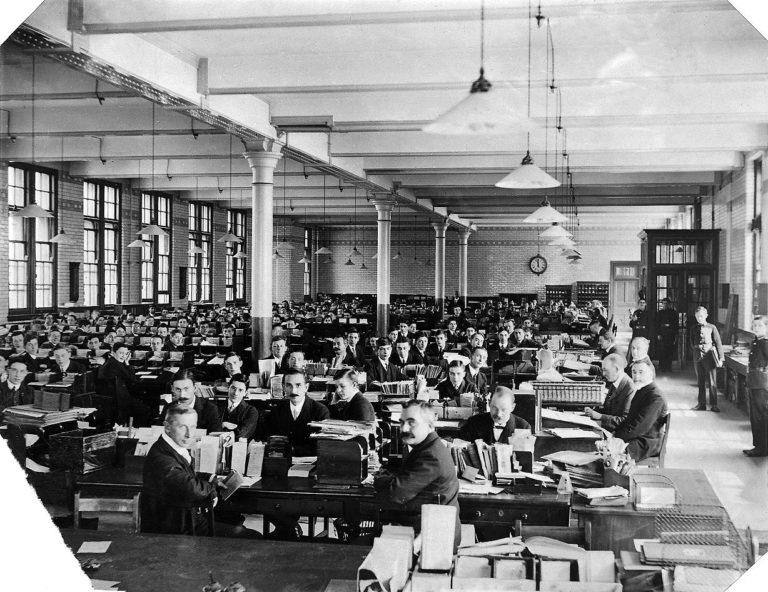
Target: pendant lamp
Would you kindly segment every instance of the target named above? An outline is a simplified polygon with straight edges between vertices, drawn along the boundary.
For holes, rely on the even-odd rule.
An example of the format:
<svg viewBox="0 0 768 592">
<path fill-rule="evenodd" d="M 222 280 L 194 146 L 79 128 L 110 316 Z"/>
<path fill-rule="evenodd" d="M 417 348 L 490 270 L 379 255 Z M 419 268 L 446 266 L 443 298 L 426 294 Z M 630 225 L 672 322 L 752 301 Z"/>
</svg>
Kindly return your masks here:
<svg viewBox="0 0 768 592">
<path fill-rule="evenodd" d="M 205 251 L 199 245 L 195 244 L 190 248 L 189 247 L 188 254 L 192 255 L 203 254 L 204 254 Z"/>
<path fill-rule="evenodd" d="M 567 248 L 576 246 L 576 242 L 571 238 L 567 236 L 562 236 L 555 239 L 548 243 L 551 246 L 558 246 Z"/>
<path fill-rule="evenodd" d="M 569 237 L 573 235 L 570 233 L 561 226 L 557 224 L 553 224 L 544 231 L 539 235 L 543 238 L 548 238 Z"/>
<path fill-rule="evenodd" d="M 353 261 L 352 262 L 351 257 L 349 257 L 347 261 L 346 261 L 344 265 L 347 266 L 353 266 L 355 265 Z"/>
<path fill-rule="evenodd" d="M 246 253 L 241 250 L 238 250 L 236 254 L 233 255 L 233 258 L 236 259 L 246 259 L 247 257 Z"/>
<path fill-rule="evenodd" d="M 50 239 L 49 242 L 57 244 L 71 244 L 72 240 L 71 236 L 66 234 L 62 227 L 59 232 Z"/>
<path fill-rule="evenodd" d="M 284 257 L 280 254 L 276 248 L 275 247 L 274 253 L 273 251 L 272 258 L 273 260 L 284 259 Z"/>
<path fill-rule="evenodd" d="M 559 186 L 560 182 L 535 165 L 530 154 L 530 131 L 527 135 L 527 150 L 519 168 L 513 171 L 494 185 L 498 187 L 503 188 L 524 189 L 550 188 Z M 529 0 L 528 21 L 528 70 L 527 115 L 530 120 L 531 98 L 531 37 L 532 23 L 531 4 Z"/>
<path fill-rule="evenodd" d="M 326 225 L 326 177 L 327 176 L 323 175 L 323 224 Z M 322 245 L 318 250 L 314 251 L 316 255 L 332 255 L 332 251 L 328 248 Z"/>
<path fill-rule="evenodd" d="M 523 220 L 524 223 L 535 224 L 540 224 L 563 223 L 567 222 L 567 217 L 551 206 L 547 197 L 546 196 L 540 207 Z"/>
<path fill-rule="evenodd" d="M 242 239 L 234 234 L 230 225 L 227 230 L 227 232 L 217 239 L 217 242 L 224 243 L 241 243 Z M 229 140 L 229 208 L 232 209 L 232 136 L 230 133 Z"/>
<path fill-rule="evenodd" d="M 361 270 L 365 270 L 369 269 L 365 264 L 364 260 L 360 267 Z"/>
<path fill-rule="evenodd" d="M 143 248 L 149 246 L 149 243 L 146 242 L 138 238 L 133 241 L 126 246 L 129 248 Z"/>
<path fill-rule="evenodd" d="M 300 263 L 305 264 L 310 263 L 310 259 L 305 254 L 302 258 L 297 261 Z"/>
</svg>

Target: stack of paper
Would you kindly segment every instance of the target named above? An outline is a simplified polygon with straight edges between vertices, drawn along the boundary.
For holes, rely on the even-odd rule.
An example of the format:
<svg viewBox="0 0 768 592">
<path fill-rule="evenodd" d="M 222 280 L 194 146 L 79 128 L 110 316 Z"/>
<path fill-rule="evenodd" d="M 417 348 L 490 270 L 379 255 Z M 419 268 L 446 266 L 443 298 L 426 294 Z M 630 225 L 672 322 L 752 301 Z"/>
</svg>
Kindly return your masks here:
<svg viewBox="0 0 768 592">
<path fill-rule="evenodd" d="M 6 423 L 22 426 L 45 427 L 63 423 L 76 421 L 80 415 L 80 411 L 77 407 L 66 411 L 46 411 L 34 408 L 32 404 L 7 407 L 4 411 Z"/>
<path fill-rule="evenodd" d="M 309 422 L 309 427 L 320 430 L 309 435 L 311 438 L 337 440 L 347 440 L 359 436 L 367 437 L 371 432 L 373 428 L 371 423 L 359 421 L 353 421 L 333 420 L 329 419 L 318 422 Z"/>
<path fill-rule="evenodd" d="M 590 488 L 578 488 L 574 491 L 586 499 L 591 506 L 624 506 L 629 500 L 629 491 L 623 487 L 617 486 L 612 487 Z"/>
</svg>

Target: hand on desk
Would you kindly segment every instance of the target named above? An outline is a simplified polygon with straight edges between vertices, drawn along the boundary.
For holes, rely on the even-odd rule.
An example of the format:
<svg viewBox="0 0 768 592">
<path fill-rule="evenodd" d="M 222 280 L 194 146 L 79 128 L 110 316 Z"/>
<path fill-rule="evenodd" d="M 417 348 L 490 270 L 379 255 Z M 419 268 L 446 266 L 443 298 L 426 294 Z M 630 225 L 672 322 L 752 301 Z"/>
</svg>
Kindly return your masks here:
<svg viewBox="0 0 768 592">
<path fill-rule="evenodd" d="M 592 409 L 588 407 L 584 410 L 585 415 L 590 418 L 594 420 L 598 421 L 602 418 L 602 414 L 597 412 Z"/>
</svg>

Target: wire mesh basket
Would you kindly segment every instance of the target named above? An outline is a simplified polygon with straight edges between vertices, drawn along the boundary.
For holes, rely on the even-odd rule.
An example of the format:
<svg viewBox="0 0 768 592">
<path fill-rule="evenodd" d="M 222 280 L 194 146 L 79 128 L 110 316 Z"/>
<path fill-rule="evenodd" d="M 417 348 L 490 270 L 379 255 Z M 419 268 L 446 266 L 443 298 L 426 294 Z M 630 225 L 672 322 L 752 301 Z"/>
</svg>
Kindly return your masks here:
<svg viewBox="0 0 768 592">
<path fill-rule="evenodd" d="M 564 382 L 562 383 L 539 381 L 534 381 L 533 384 L 534 391 L 541 402 L 547 404 L 556 403 L 564 403 L 593 404 L 598 405 L 602 404 L 604 397 L 602 390 L 604 382 L 600 381 Z"/>
</svg>

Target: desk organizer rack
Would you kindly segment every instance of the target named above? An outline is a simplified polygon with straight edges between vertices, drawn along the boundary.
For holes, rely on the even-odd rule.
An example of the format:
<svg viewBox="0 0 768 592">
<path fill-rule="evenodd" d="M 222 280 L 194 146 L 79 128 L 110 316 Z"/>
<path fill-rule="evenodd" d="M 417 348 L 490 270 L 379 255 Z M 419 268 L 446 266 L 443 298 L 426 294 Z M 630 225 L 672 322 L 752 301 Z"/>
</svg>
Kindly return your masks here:
<svg viewBox="0 0 768 592">
<path fill-rule="evenodd" d="M 562 382 L 564 383 L 540 381 L 533 381 L 533 387 L 539 401 L 543 404 L 590 404 L 599 405 L 603 403 L 604 397 L 602 391 L 603 385 L 603 381 Z"/>
</svg>

